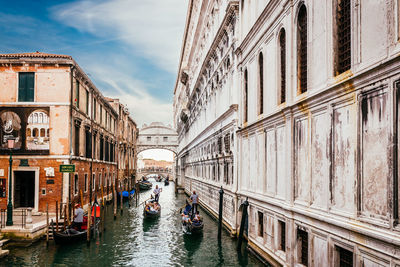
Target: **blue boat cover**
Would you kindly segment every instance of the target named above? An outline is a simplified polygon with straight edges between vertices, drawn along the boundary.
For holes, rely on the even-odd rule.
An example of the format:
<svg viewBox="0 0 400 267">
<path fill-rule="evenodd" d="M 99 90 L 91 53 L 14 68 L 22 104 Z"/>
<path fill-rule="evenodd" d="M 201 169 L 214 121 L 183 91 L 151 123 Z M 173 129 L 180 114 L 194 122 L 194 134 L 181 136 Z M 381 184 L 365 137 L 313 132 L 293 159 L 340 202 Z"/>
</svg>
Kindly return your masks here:
<svg viewBox="0 0 400 267">
<path fill-rule="evenodd" d="M 183 213 L 186 215 L 188 215 L 191 209 L 192 208 L 190 204 L 187 204 L 185 207 L 185 209 Z"/>
<path fill-rule="evenodd" d="M 130 190 L 130 195 L 134 195 L 135 191 L 134 188 L 131 192 Z"/>
<path fill-rule="evenodd" d="M 129 197 L 129 192 L 127 191 L 123 191 L 122 194 L 123 197 Z"/>
</svg>

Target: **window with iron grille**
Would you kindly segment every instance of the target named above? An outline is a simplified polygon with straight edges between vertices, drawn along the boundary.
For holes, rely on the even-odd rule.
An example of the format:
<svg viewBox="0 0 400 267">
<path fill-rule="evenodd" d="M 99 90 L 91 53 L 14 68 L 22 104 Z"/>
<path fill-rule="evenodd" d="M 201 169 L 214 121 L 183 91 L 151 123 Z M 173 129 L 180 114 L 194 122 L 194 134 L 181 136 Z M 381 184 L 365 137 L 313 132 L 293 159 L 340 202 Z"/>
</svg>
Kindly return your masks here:
<svg viewBox="0 0 400 267">
<path fill-rule="evenodd" d="M 284 103 L 286 100 L 286 43 L 285 30 L 282 28 L 280 32 L 279 38 L 280 52 L 280 74 L 281 78 L 280 95 L 280 103 Z"/>
<path fill-rule="evenodd" d="M 298 32 L 297 47 L 297 54 L 298 74 L 298 78 L 299 90 L 301 94 L 307 91 L 307 13 L 305 5 L 302 5 L 299 10 L 298 19 L 298 27 L 297 34 Z"/>
<path fill-rule="evenodd" d="M 218 153 L 221 154 L 222 154 L 222 137 L 218 137 L 217 143 L 218 145 Z"/>
<path fill-rule="evenodd" d="M 87 192 L 88 186 L 88 174 L 84 174 L 84 192 Z"/>
<path fill-rule="evenodd" d="M 92 156 L 92 135 L 90 131 L 90 128 L 86 128 L 85 131 L 85 154 L 86 158 L 91 158 Z"/>
<path fill-rule="evenodd" d="M 338 66 L 337 70 L 338 74 L 345 72 L 351 68 L 351 0 L 338 0 L 337 9 L 337 44 Z"/>
<path fill-rule="evenodd" d="M 247 122 L 248 118 L 248 73 L 247 68 L 244 73 L 244 122 Z"/>
<path fill-rule="evenodd" d="M 230 149 L 230 138 L 229 134 L 226 134 L 224 138 L 224 142 L 225 150 L 226 153 L 229 153 Z"/>
<path fill-rule="evenodd" d="M 285 251 L 286 251 L 286 225 L 284 221 L 279 221 L 280 238 L 280 250 Z"/>
<path fill-rule="evenodd" d="M 74 194 L 77 195 L 78 193 L 79 187 L 78 189 L 79 181 L 78 174 L 74 174 Z"/>
<path fill-rule="evenodd" d="M 299 242 L 300 247 L 298 249 L 300 250 L 298 256 L 299 254 L 299 259 L 300 263 L 306 266 L 308 266 L 308 234 L 307 232 L 300 229 L 298 229 L 297 232 L 297 238 Z"/>
<path fill-rule="evenodd" d="M 338 254 L 338 258 L 339 264 L 340 267 L 353 267 L 353 252 L 348 250 L 341 247 L 336 246 L 336 250 Z"/>
<path fill-rule="evenodd" d="M 259 62 L 258 60 L 259 66 L 259 98 L 260 96 L 259 103 L 259 114 L 263 114 L 263 83 L 263 56 L 262 52 L 260 52 L 259 57 Z"/>
</svg>

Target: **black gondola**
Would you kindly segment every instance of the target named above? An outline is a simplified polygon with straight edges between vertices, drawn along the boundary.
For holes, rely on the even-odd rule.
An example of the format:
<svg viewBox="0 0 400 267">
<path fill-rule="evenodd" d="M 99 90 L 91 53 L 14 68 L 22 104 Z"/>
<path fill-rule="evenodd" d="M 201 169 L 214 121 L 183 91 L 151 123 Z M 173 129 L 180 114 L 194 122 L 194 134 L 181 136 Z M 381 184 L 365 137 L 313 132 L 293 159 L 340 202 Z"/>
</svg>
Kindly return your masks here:
<svg viewBox="0 0 400 267">
<path fill-rule="evenodd" d="M 148 190 L 152 188 L 152 183 L 148 181 L 141 181 L 139 182 L 138 182 L 140 190 Z"/>
<path fill-rule="evenodd" d="M 184 233 L 191 234 L 202 232 L 204 225 L 202 218 L 200 216 L 200 220 L 196 220 L 192 219 L 195 217 L 192 213 L 192 209 L 191 205 L 187 203 L 187 204 L 184 209 L 182 216 L 182 228 L 184 232 Z"/>
<path fill-rule="evenodd" d="M 161 211 L 161 207 L 159 203 L 153 201 L 150 203 L 155 203 L 157 204 L 159 208 L 156 210 L 151 209 L 150 207 L 151 206 L 146 204 L 144 208 L 144 216 L 148 218 L 154 218 L 160 216 Z"/>
<path fill-rule="evenodd" d="M 165 187 L 166 186 L 169 185 L 169 180 L 166 179 L 164 182 Z"/>
<path fill-rule="evenodd" d="M 87 236 L 87 230 L 79 231 L 78 231 L 74 229 L 67 229 L 63 231 L 59 232 L 54 231 L 54 227 L 52 225 L 53 229 L 53 232 L 54 240 L 56 244 L 68 244 L 80 242 L 86 240 Z"/>
</svg>

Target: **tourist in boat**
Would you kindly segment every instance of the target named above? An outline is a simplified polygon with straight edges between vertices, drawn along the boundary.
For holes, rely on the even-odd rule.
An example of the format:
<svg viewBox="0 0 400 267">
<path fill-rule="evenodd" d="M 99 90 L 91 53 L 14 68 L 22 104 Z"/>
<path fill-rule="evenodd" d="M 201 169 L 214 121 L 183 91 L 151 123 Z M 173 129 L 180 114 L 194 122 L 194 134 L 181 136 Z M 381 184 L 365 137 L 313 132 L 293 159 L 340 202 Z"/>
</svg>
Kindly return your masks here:
<svg viewBox="0 0 400 267">
<path fill-rule="evenodd" d="M 159 200 L 160 193 L 162 192 L 162 188 L 159 188 L 157 184 L 156 187 L 153 192 L 155 196 L 155 202 L 158 202 Z"/>
<path fill-rule="evenodd" d="M 189 223 L 191 223 L 191 221 L 189 217 L 190 216 L 184 213 L 181 214 L 182 216 L 183 225 L 185 225 Z"/>
<path fill-rule="evenodd" d="M 196 213 L 193 219 L 194 222 L 201 221 L 201 216 L 199 215 L 199 211 L 196 211 Z"/>
<path fill-rule="evenodd" d="M 196 191 L 193 191 L 193 193 L 190 197 L 190 198 L 192 202 L 192 203 L 193 214 L 196 214 L 198 207 L 198 200 L 199 198 L 197 194 L 196 195 Z"/>
<path fill-rule="evenodd" d="M 81 227 L 82 227 L 84 211 L 80 206 L 79 204 L 75 204 L 75 211 L 74 215 L 73 228 L 75 228 L 79 231 L 81 231 Z"/>
</svg>

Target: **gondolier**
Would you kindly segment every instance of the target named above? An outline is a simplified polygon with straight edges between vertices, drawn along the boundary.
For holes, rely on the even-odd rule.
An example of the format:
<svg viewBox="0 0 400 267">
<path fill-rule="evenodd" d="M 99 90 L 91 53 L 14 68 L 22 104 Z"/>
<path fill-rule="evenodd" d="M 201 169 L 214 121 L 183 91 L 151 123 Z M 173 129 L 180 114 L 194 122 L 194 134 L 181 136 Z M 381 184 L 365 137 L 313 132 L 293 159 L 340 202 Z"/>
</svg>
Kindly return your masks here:
<svg viewBox="0 0 400 267">
<path fill-rule="evenodd" d="M 156 187 L 153 192 L 155 196 L 153 197 L 155 197 L 155 201 L 158 202 L 159 198 L 160 192 L 162 192 L 162 188 L 159 188 L 157 184 Z"/>
<path fill-rule="evenodd" d="M 74 216 L 73 227 L 77 229 L 79 231 L 81 231 L 81 227 L 82 227 L 84 211 L 80 206 L 79 204 L 75 204 L 75 212 Z"/>
<path fill-rule="evenodd" d="M 198 194 L 197 196 L 196 191 L 193 191 L 193 193 L 190 197 L 190 198 L 192 202 L 192 213 L 193 215 L 196 214 L 198 207 Z"/>
</svg>

